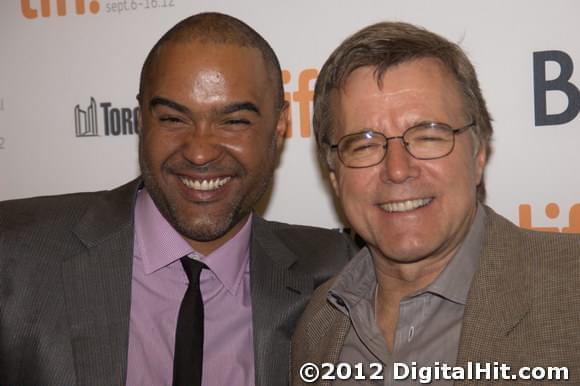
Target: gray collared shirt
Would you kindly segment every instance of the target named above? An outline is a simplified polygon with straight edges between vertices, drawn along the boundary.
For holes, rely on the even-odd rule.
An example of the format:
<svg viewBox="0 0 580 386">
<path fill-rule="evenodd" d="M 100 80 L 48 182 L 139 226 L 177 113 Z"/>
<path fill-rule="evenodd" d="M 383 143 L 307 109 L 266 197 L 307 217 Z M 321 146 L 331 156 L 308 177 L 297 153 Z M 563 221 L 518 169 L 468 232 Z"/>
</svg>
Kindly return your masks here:
<svg viewBox="0 0 580 386">
<path fill-rule="evenodd" d="M 367 248 L 362 249 L 337 278 L 334 284 L 329 291 L 328 299 L 339 310 L 350 317 L 351 327 L 345 339 L 339 361 L 349 363 L 353 366 L 358 363 L 363 363 L 363 371 L 367 377 L 374 372 L 369 363 L 382 363 L 384 381 L 376 380 L 356 381 L 357 385 L 368 385 L 417 384 L 418 380 L 394 381 L 394 363 L 403 363 L 411 367 L 414 362 L 417 369 L 424 366 L 432 366 L 437 362 L 454 366 L 457 356 L 464 310 L 472 279 L 477 269 L 483 236 L 486 213 L 480 204 L 472 225 L 464 241 L 456 254 L 438 277 L 428 287 L 402 299 L 400 303 L 400 312 L 395 335 L 393 352 L 389 352 L 381 332 L 375 321 L 374 304 L 375 291 L 377 283 L 371 255 Z M 336 380 L 333 385 L 353 385 L 353 379 L 342 381 Z M 433 384 L 445 384 L 442 380 Z"/>
</svg>

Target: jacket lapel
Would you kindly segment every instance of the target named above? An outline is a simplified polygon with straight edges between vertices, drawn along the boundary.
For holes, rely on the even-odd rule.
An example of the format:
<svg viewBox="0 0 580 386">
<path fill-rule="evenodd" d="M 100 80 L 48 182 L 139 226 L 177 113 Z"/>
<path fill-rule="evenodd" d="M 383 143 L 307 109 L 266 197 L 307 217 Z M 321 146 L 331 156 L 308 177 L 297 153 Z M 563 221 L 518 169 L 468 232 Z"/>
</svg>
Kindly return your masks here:
<svg viewBox="0 0 580 386">
<path fill-rule="evenodd" d="M 534 252 L 525 250 L 517 227 L 488 208 L 486 208 L 487 214 L 486 234 L 480 259 L 480 266 L 474 277 L 468 297 L 464 318 L 457 363 L 464 366 L 468 361 L 487 361 L 492 362 L 509 358 L 508 363 L 515 364 L 523 353 L 518 348 L 522 342 L 510 336 L 513 331 L 529 312 L 531 305 L 531 299 L 529 295 L 529 267 L 523 266 L 517 263 L 523 261 L 523 254 Z"/>
<path fill-rule="evenodd" d="M 256 366 L 256 385 L 286 384 L 282 380 L 287 376 L 289 359 L 290 341 L 293 329 L 314 288 L 314 278 L 298 268 L 297 257 L 278 237 L 275 232 L 275 224 L 266 222 L 255 213 L 253 219 L 250 270 L 253 322 L 254 347 Z"/>
<path fill-rule="evenodd" d="M 135 181 L 113 191 L 99 194 L 94 203 L 86 212 L 74 231 L 77 236 L 86 247 L 85 251 L 64 261 L 62 269 L 66 305 L 68 314 L 72 347 L 78 384 L 89 385 L 124 384 L 126 376 L 133 248 L 133 208 L 138 182 Z"/>
</svg>

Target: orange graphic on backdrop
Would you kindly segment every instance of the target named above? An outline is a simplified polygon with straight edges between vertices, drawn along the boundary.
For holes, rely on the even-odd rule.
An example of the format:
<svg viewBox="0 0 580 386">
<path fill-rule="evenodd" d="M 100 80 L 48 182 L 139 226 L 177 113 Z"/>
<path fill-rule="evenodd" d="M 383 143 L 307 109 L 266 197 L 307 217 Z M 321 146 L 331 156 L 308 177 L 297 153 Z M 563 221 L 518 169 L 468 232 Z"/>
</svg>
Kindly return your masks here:
<svg viewBox="0 0 580 386">
<path fill-rule="evenodd" d="M 318 74 L 318 70 L 311 68 L 301 71 L 298 77 L 298 90 L 293 92 L 286 91 L 284 94 L 285 99 L 289 104 L 290 107 L 289 112 L 290 118 L 292 115 L 292 107 L 293 103 L 297 103 L 299 108 L 298 113 L 299 114 L 300 136 L 304 138 L 307 138 L 311 136 L 311 107 L 313 100 L 313 84 Z M 287 70 L 282 70 L 282 76 L 284 85 L 288 85 L 292 78 L 291 73 Z M 293 136 L 293 121 L 291 120 L 289 129 L 286 133 L 286 137 L 289 138 Z"/>
<path fill-rule="evenodd" d="M 56 15 L 61 16 L 67 15 L 67 0 L 38 0 L 33 2 L 36 4 L 40 3 L 40 13 L 42 17 L 50 17 L 52 13 L 51 3 L 56 6 Z M 34 19 L 38 18 L 38 7 L 31 6 L 31 0 L 21 0 L 21 9 L 23 16 L 29 19 Z M 74 0 L 74 7 L 76 15 L 82 15 L 86 13 L 85 4 L 85 0 Z M 99 12 L 100 8 L 100 3 L 96 0 L 90 0 L 88 6 L 91 13 L 95 14 Z"/>
<path fill-rule="evenodd" d="M 568 226 L 562 228 L 556 227 L 538 227 L 532 226 L 532 209 L 530 204 L 521 204 L 519 207 L 519 219 L 520 227 L 530 229 L 541 231 L 550 232 L 575 233 L 580 233 L 580 202 L 571 207 L 568 213 Z M 560 213 L 560 207 L 555 203 L 548 203 L 545 207 L 545 215 L 550 219 L 555 219 L 559 217 Z"/>
</svg>

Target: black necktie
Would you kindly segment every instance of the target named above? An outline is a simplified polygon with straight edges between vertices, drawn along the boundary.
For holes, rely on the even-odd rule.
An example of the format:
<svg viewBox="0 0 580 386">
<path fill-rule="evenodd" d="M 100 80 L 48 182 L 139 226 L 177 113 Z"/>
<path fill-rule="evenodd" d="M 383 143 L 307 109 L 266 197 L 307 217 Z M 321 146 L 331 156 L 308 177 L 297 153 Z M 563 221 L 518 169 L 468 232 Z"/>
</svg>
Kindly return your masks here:
<svg viewBox="0 0 580 386">
<path fill-rule="evenodd" d="M 202 372 L 204 321 L 203 303 L 200 288 L 199 278 L 202 269 L 206 267 L 203 263 L 186 256 L 180 259 L 189 280 L 189 284 L 181 304 L 178 317 L 175 340 L 175 349 L 173 373 L 173 386 L 201 386 Z"/>
</svg>

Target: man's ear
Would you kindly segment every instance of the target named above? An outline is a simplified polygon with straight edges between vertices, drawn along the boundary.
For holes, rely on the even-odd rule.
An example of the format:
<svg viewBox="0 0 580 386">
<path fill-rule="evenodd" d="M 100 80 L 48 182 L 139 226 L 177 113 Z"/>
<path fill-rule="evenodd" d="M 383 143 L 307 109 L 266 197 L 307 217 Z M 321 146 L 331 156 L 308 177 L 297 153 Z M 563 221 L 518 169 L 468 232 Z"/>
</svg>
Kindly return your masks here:
<svg viewBox="0 0 580 386">
<path fill-rule="evenodd" d="M 137 93 L 136 98 L 138 103 L 138 107 L 137 118 L 136 126 L 139 130 L 138 129 L 139 136 L 141 136 L 143 131 L 143 127 L 142 106 L 142 95 Z"/>
<path fill-rule="evenodd" d="M 285 139 L 286 133 L 289 128 L 290 124 L 289 119 L 289 103 L 285 100 L 279 112 L 278 120 L 276 124 L 275 132 L 276 138 L 276 143 L 277 149 L 280 149 Z"/>
<path fill-rule="evenodd" d="M 138 128 L 139 135 L 141 135 L 143 131 L 143 125 L 142 110 L 140 106 L 138 107 L 137 120 L 136 125 Z"/>
<path fill-rule="evenodd" d="M 487 150 L 484 145 L 485 144 L 480 144 L 474 160 L 475 162 L 475 171 L 476 185 L 478 186 L 481 182 L 487 161 Z"/>
<path fill-rule="evenodd" d="M 338 186 L 338 180 L 337 182 L 336 172 L 333 170 L 329 170 L 329 179 L 332 187 L 336 196 L 339 197 L 340 197 Z"/>
</svg>

